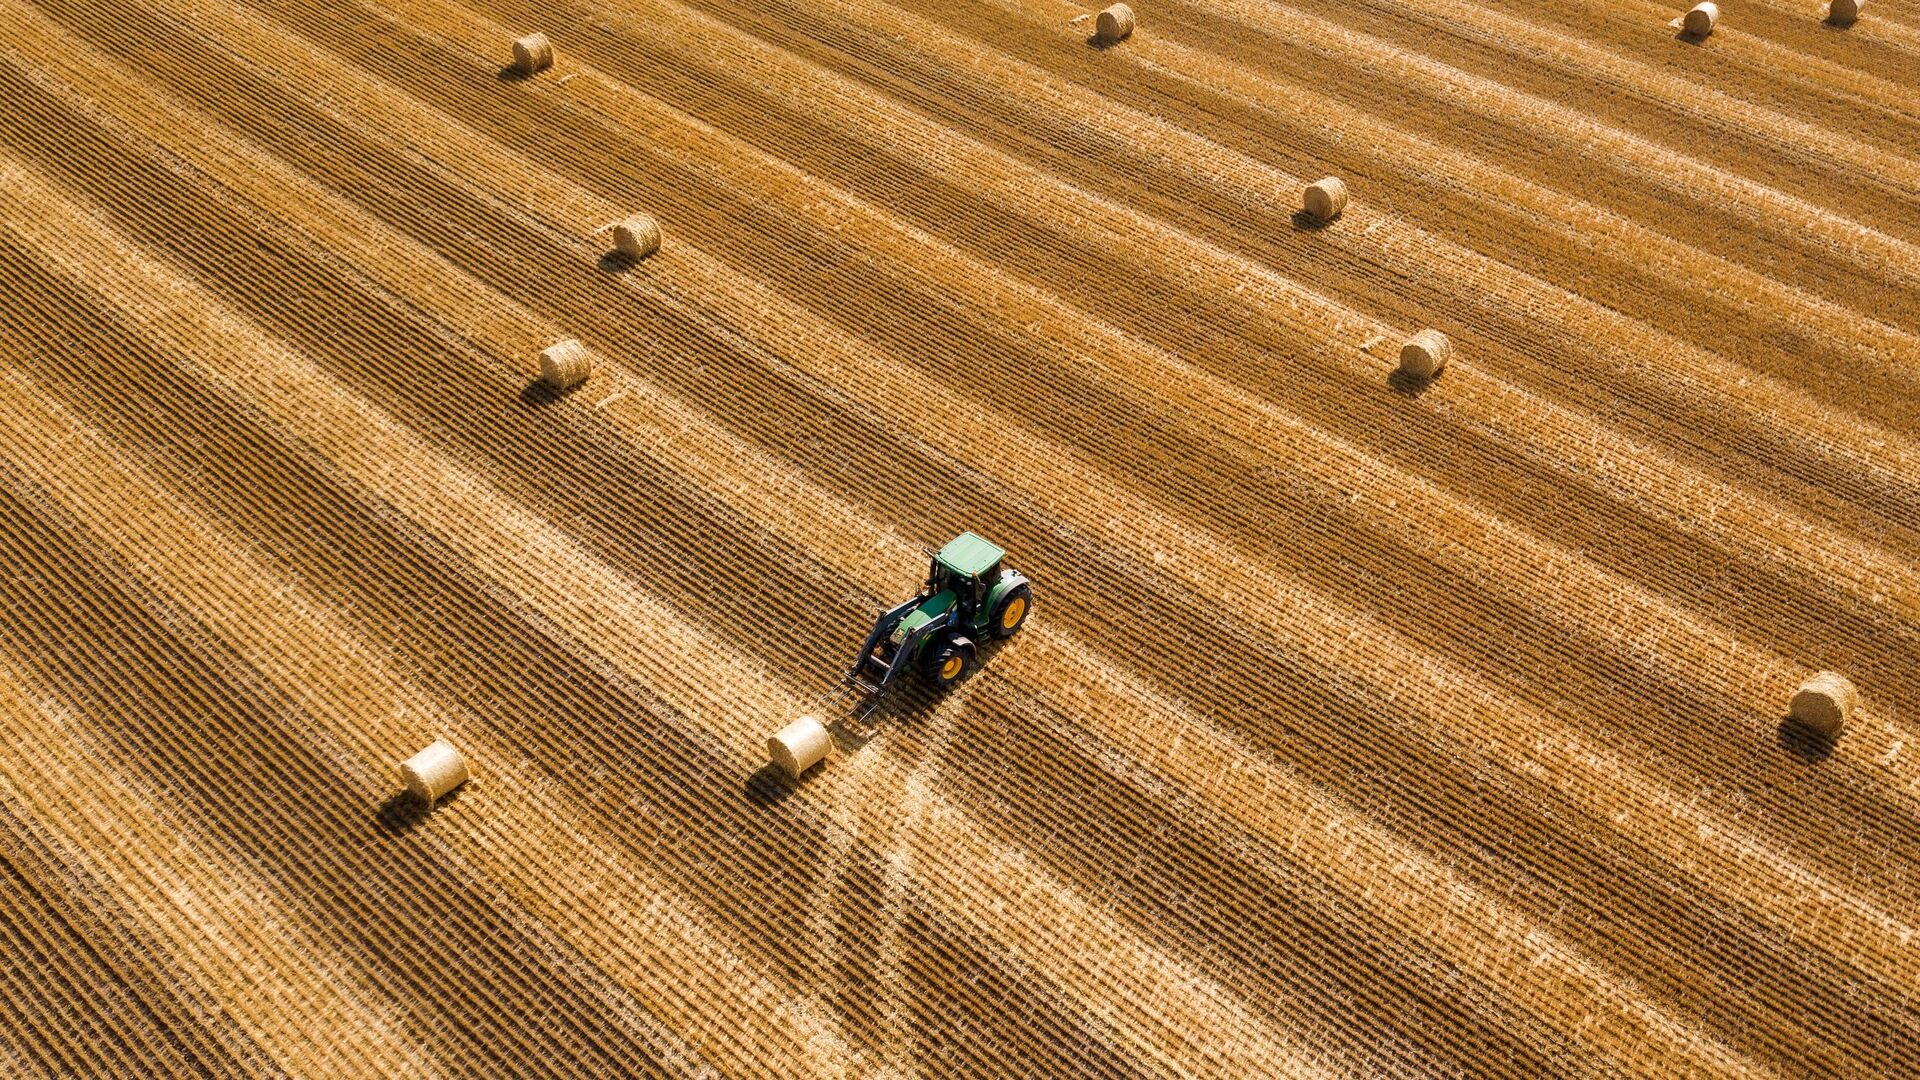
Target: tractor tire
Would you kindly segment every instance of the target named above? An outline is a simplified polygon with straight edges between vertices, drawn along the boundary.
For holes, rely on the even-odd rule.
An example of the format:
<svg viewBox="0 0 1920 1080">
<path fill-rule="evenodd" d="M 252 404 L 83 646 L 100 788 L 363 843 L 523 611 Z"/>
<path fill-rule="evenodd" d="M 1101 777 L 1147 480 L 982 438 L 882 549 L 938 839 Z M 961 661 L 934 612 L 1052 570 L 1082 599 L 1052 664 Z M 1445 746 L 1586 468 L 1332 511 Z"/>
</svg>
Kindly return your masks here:
<svg viewBox="0 0 1920 1080">
<path fill-rule="evenodd" d="M 974 660 L 974 649 L 970 643 L 958 643 L 945 639 L 929 646 L 922 665 L 922 673 L 927 683 L 933 690 L 945 692 L 964 677 Z"/>
<path fill-rule="evenodd" d="M 1032 608 L 1031 591 L 1028 585 L 1021 584 L 1003 596 L 991 613 L 989 628 L 994 637 L 1003 639 L 1012 637 L 1023 625 Z"/>
</svg>

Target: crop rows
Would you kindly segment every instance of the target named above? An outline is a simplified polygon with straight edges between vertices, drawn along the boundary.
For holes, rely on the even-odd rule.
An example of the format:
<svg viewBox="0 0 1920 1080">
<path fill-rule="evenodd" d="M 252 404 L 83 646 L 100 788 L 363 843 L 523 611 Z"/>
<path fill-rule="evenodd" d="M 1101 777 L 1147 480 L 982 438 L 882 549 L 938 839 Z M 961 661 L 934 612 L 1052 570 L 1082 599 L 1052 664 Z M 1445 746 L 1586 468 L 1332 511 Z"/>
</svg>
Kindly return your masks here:
<svg viewBox="0 0 1920 1080">
<path fill-rule="evenodd" d="M 1563 16 L 1465 3 L 1167 5 L 1126 48 L 1088 50 L 1051 3 L 867 4 L 732 0 L 474 7 L 450 0 L 41 0 L 0 9 L 17 51 L 0 58 L 0 168 L 18 208 L 2 217 L 0 524 L 4 830 L 7 1052 L 49 1072 L 687 1074 L 1900 1075 L 1920 1056 L 1920 991 L 1911 957 L 1920 797 L 1904 703 L 1920 697 L 1920 448 L 1913 445 L 1915 109 L 1890 89 L 1899 35 L 1847 51 L 1758 6 L 1711 97 L 1700 64 L 1608 15 L 1556 51 Z M 837 672 L 869 612 L 911 584 L 919 545 L 971 527 L 1005 544 L 1043 592 L 1034 626 L 945 702 L 909 693 L 803 784 L 759 773 L 759 742 Z M 1845 669 L 1869 690 L 1870 711 L 1824 762 L 1775 741 L 1784 690 L 1812 667 Z M 390 764 L 443 733 L 477 761 L 477 781 L 427 817 L 394 796 Z M 1395 393 L 1383 362 L 1402 332 L 1432 322 L 1456 336 L 1464 363 L 1422 394 Z M 589 387 L 557 402 L 529 385 L 533 348 L 578 335 L 605 358 Z M 638 206 L 667 224 L 662 254 L 630 269 L 603 262 L 593 228 Z M 1359 179 L 1361 202 L 1330 230 L 1297 229 L 1289 193 L 1323 170 Z M 537 24 L 561 42 L 561 68 L 525 84 L 495 77 L 501 40 Z M 1815 60 L 1773 86 L 1758 64 L 1783 50 Z"/>
</svg>

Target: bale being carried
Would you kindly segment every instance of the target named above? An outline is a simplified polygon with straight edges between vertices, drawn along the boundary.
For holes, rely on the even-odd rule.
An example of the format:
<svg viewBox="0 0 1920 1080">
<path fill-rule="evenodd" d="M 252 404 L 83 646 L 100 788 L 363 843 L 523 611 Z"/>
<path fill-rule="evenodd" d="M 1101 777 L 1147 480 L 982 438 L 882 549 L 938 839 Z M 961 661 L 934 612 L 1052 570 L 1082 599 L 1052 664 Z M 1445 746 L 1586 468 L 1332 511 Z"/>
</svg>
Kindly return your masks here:
<svg viewBox="0 0 1920 1080">
<path fill-rule="evenodd" d="M 802 716 L 769 738 L 767 746 L 771 762 L 790 778 L 797 778 L 825 757 L 832 744 L 830 733 L 815 716 Z"/>
</svg>

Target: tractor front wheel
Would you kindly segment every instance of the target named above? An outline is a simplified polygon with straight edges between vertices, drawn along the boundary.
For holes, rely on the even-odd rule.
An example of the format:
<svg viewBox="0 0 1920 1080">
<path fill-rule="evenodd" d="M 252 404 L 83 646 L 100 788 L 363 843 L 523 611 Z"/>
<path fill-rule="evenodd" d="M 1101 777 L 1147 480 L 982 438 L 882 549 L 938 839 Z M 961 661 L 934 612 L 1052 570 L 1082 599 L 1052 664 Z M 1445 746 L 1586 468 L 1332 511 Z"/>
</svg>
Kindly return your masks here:
<svg viewBox="0 0 1920 1080">
<path fill-rule="evenodd" d="M 923 666 L 923 673 L 930 686 L 935 690 L 944 691 L 950 688 L 963 677 L 973 661 L 974 651 L 970 644 L 962 644 L 948 640 L 929 646 Z"/>
<path fill-rule="evenodd" d="M 1030 587 L 1022 583 L 1004 595 L 992 611 L 989 625 L 991 632 L 997 638 L 1009 638 L 1019 631 L 1032 607 Z"/>
</svg>

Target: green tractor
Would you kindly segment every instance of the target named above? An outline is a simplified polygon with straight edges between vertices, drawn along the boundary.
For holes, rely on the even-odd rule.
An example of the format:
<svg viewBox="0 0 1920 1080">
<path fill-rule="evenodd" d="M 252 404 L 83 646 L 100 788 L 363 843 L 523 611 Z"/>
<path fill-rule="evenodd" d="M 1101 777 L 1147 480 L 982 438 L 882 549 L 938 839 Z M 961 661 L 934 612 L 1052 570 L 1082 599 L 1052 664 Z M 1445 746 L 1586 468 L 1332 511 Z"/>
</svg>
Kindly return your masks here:
<svg viewBox="0 0 1920 1080">
<path fill-rule="evenodd" d="M 1023 625 L 1032 607 L 1030 581 L 1017 571 L 1003 566 L 1004 550 L 968 531 L 930 555 L 930 572 L 919 594 L 880 615 L 844 682 L 869 695 L 878 695 L 907 670 L 916 670 L 930 687 L 944 692 L 963 677 L 976 660 L 978 644 L 990 639 L 1012 637 Z"/>
<path fill-rule="evenodd" d="M 943 692 L 964 677 L 976 658 L 978 643 L 994 638 L 1007 638 L 1018 632 L 1031 611 L 1031 588 L 1027 577 L 1003 565 L 1004 550 L 968 531 L 935 552 L 929 552 L 930 572 L 919 594 L 881 614 L 865 641 L 857 659 L 841 680 L 815 703 L 814 710 L 857 691 L 870 699 L 861 720 L 879 707 L 878 696 L 905 672 L 915 669 L 932 688 Z M 834 738 L 817 712 L 797 718 L 767 740 L 770 766 L 794 781 L 828 755 Z"/>
</svg>

